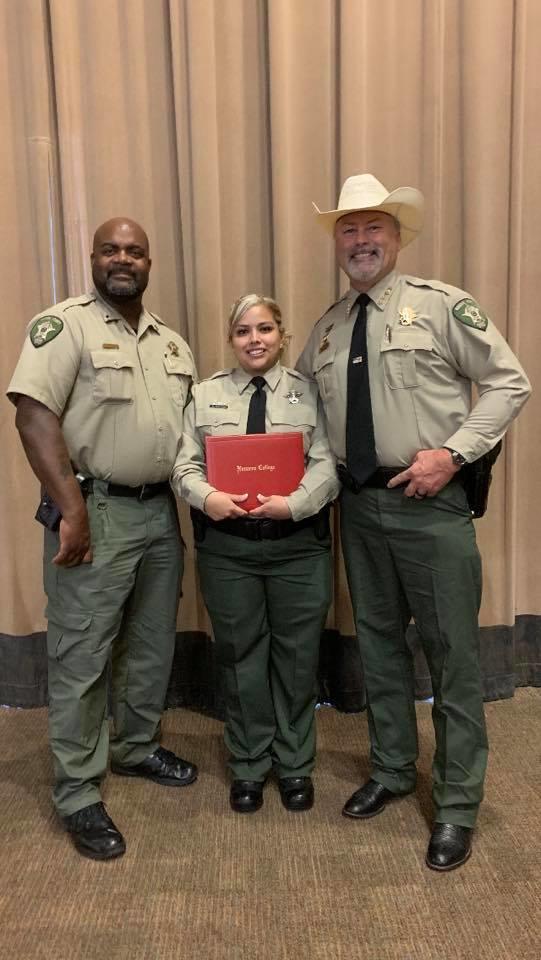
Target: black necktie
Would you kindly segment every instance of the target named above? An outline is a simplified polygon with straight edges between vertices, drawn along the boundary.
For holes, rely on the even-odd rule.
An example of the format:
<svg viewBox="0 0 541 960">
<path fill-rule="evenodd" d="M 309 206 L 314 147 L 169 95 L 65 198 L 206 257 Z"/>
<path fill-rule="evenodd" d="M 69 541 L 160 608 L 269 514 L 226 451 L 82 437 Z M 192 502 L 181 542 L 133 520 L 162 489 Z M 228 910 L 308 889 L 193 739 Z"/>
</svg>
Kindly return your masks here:
<svg viewBox="0 0 541 960">
<path fill-rule="evenodd" d="M 367 305 L 371 300 L 364 292 L 357 299 L 359 308 L 352 334 L 348 363 L 347 382 L 346 458 L 346 464 L 349 471 L 359 483 L 363 483 L 377 468 L 370 390 L 367 350 Z"/>
<path fill-rule="evenodd" d="M 266 405 L 266 394 L 264 388 L 266 382 L 264 377 L 260 376 L 256 376 L 252 378 L 251 382 L 256 388 L 251 396 L 248 413 L 246 434 L 266 433 L 265 417 Z"/>
</svg>

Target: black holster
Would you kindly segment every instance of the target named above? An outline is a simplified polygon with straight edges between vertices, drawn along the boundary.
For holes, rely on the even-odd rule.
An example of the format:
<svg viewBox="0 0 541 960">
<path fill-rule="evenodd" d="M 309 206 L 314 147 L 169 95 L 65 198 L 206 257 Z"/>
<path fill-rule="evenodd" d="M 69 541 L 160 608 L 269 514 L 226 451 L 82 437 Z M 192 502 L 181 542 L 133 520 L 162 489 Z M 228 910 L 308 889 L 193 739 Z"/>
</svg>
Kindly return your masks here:
<svg viewBox="0 0 541 960">
<path fill-rule="evenodd" d="M 194 540 L 196 543 L 200 543 L 204 541 L 206 533 L 207 521 L 206 515 L 201 511 L 190 506 L 190 515 L 192 523 Z"/>
<path fill-rule="evenodd" d="M 330 504 L 326 504 L 313 518 L 313 522 L 314 532 L 317 540 L 322 541 L 330 537 L 331 533 L 330 526 Z"/>
<path fill-rule="evenodd" d="M 52 531 L 58 531 L 62 517 L 59 507 L 46 490 L 42 490 L 41 498 L 34 518 L 45 527 Z M 83 498 L 86 499 L 91 489 L 91 481 L 79 474 L 76 474 Z"/>
<path fill-rule="evenodd" d="M 494 448 L 472 463 L 465 464 L 462 469 L 460 477 L 465 490 L 468 503 L 473 518 L 481 518 L 485 513 L 487 508 L 489 491 L 492 480 L 492 468 L 502 449 L 502 442 L 500 439 Z"/>
<path fill-rule="evenodd" d="M 59 508 L 56 503 L 44 489 L 34 518 L 45 527 L 52 531 L 58 531 L 62 515 Z"/>
</svg>

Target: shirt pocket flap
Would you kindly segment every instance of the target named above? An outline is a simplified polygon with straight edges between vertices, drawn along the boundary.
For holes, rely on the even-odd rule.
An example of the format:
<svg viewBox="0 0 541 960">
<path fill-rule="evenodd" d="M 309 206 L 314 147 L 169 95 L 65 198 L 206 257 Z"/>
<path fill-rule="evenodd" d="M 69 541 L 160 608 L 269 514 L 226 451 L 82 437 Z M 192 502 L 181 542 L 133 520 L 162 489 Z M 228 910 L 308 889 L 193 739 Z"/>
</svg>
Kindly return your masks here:
<svg viewBox="0 0 541 960">
<path fill-rule="evenodd" d="M 186 376 L 192 378 L 192 371 L 187 362 L 183 357 L 178 356 L 166 355 L 164 358 L 164 364 L 166 372 L 169 374 Z"/>
<path fill-rule="evenodd" d="M 128 368 L 133 368 L 135 363 L 126 355 L 119 351 L 102 350 L 94 350 L 90 351 L 91 355 L 92 363 L 95 369 L 111 368 L 115 369 Z"/>
<path fill-rule="evenodd" d="M 270 419 L 273 424 L 280 424 L 293 427 L 304 425 L 315 427 L 317 419 L 317 408 L 306 403 L 304 404 L 301 399 L 296 403 L 285 401 L 275 404 L 270 412 Z"/>
<path fill-rule="evenodd" d="M 394 350 L 412 351 L 413 350 L 422 350 L 431 351 L 433 348 L 433 338 L 431 333 L 421 330 L 416 330 L 396 328 L 391 331 L 391 341 L 383 341 L 380 348 L 382 353 Z"/>
<path fill-rule="evenodd" d="M 224 427 L 228 425 L 237 426 L 240 422 L 241 415 L 240 406 L 220 406 L 214 407 L 207 405 L 196 410 L 196 414 L 195 419 L 197 427 Z"/>
</svg>

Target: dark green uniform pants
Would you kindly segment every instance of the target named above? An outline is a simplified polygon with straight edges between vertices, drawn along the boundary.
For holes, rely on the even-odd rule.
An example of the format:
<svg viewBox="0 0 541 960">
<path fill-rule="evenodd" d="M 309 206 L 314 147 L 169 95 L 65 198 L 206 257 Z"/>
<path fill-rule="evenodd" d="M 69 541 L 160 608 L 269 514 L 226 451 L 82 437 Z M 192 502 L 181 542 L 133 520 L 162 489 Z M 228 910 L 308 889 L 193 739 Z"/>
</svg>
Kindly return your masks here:
<svg viewBox="0 0 541 960">
<path fill-rule="evenodd" d="M 344 489 L 341 496 L 341 524 L 342 542 L 366 685 L 373 778 L 398 794 L 408 792 L 415 786 L 418 749 L 414 693 L 413 660 L 404 637 L 411 614 L 418 629 L 431 674 L 434 696 L 433 717 L 436 745 L 433 767 L 433 797 L 436 821 L 473 827 L 482 796 L 488 749 L 483 710 L 479 662 L 478 612 L 481 595 L 481 565 L 473 526 L 462 485 L 454 481 L 433 498 L 421 500 L 405 497 L 402 490 L 364 488 L 356 495 Z"/>
<path fill-rule="evenodd" d="M 330 540 L 318 541 L 311 528 L 305 528 L 284 539 L 251 541 L 208 528 L 203 542 L 198 544 L 198 564 L 203 595 L 212 622 L 218 659 L 223 668 L 226 698 L 225 740 L 231 755 L 230 765 L 234 778 L 263 781 L 273 766 L 278 777 L 305 776 L 310 774 L 315 762 L 315 709 L 320 638 L 330 602 L 331 589 Z"/>
<path fill-rule="evenodd" d="M 48 636 L 49 729 L 54 762 L 55 785 L 52 797 L 59 813 L 64 816 L 100 799 L 99 787 L 108 763 L 109 727 L 107 712 L 107 664 L 112 649 L 113 710 L 114 736 L 110 745 L 116 763 L 130 765 L 139 763 L 159 746 L 160 722 L 173 657 L 183 558 L 173 495 L 162 494 L 148 500 L 106 496 L 106 485 L 94 480 L 94 492 L 87 501 L 92 536 L 93 562 L 66 569 L 50 564 L 58 548 L 58 535 L 45 531 L 44 581 L 48 600 Z"/>
</svg>

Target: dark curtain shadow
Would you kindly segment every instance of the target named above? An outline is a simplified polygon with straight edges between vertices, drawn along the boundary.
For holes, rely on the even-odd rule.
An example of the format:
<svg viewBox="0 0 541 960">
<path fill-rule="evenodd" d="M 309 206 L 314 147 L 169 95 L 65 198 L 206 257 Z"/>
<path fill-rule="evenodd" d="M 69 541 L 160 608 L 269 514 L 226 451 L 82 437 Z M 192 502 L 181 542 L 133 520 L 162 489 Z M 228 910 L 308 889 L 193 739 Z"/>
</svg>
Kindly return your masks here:
<svg viewBox="0 0 541 960">
<path fill-rule="evenodd" d="M 483 627 L 480 631 L 481 663 L 485 700 L 512 698 L 516 686 L 541 686 L 541 616 L 524 615 L 517 617 L 514 627 L 503 626 Z M 212 638 L 202 632 L 182 632 L 177 635 L 176 648 L 166 703 L 166 707 L 186 707 L 222 720 L 224 715 L 224 699 L 219 667 Z M 47 666 L 45 633 L 36 633 L 28 636 L 16 637 L 0 634 L 0 705 L 19 707 L 41 707 L 47 704 Z M 335 707 L 342 712 L 358 712 L 365 708 L 362 665 L 355 636 L 345 636 L 334 630 L 327 630 L 322 634 L 319 673 L 319 701 Z M 412 624 L 408 629 L 408 642 L 415 660 L 416 696 L 422 700 L 432 695 L 429 672 L 416 629 Z"/>
</svg>

